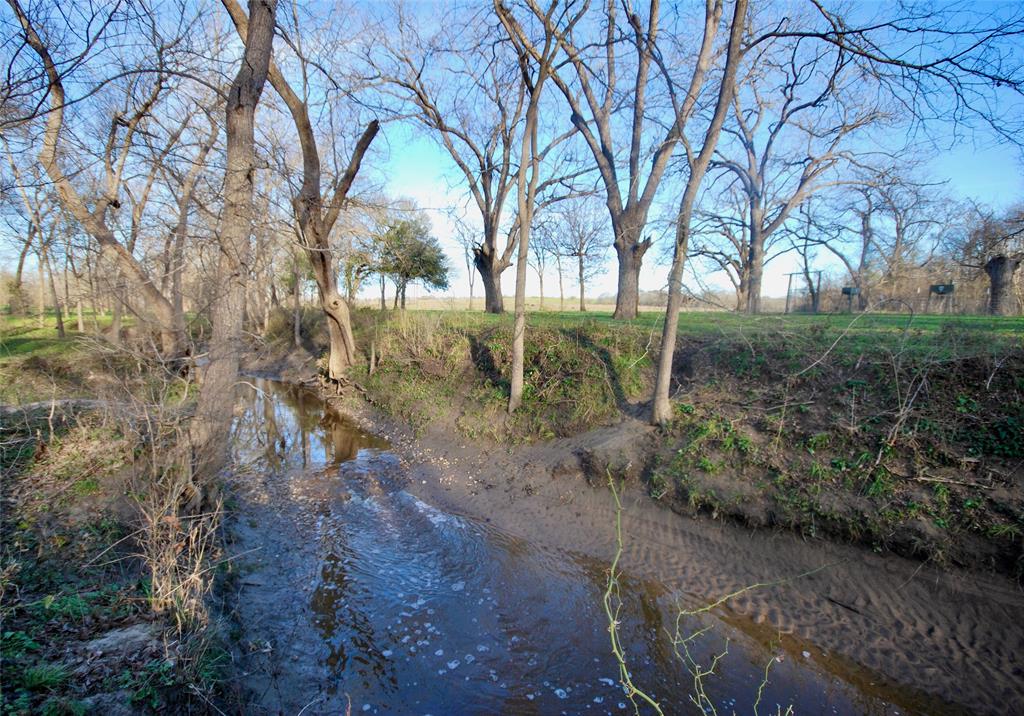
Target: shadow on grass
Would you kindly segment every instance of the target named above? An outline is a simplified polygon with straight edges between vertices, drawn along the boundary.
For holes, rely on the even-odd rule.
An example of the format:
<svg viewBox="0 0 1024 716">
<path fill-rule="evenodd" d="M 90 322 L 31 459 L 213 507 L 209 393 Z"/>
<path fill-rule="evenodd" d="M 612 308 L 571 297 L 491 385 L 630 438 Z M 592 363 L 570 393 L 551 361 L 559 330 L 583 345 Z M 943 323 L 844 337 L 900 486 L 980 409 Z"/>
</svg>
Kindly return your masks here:
<svg viewBox="0 0 1024 716">
<path fill-rule="evenodd" d="M 488 332 L 483 335 L 476 335 L 467 331 L 466 336 L 469 342 L 471 358 L 473 364 L 480 375 L 496 386 L 507 392 L 510 388 L 509 382 L 497 365 L 494 355 L 486 341 L 491 337 L 492 333 Z"/>
<path fill-rule="evenodd" d="M 624 413 L 632 413 L 633 409 L 628 400 L 619 375 L 610 352 L 606 347 L 597 343 L 587 334 L 571 329 L 562 329 L 561 333 L 567 338 L 574 341 L 580 346 L 593 354 L 603 364 L 608 384 L 613 394 L 618 410 Z"/>
</svg>

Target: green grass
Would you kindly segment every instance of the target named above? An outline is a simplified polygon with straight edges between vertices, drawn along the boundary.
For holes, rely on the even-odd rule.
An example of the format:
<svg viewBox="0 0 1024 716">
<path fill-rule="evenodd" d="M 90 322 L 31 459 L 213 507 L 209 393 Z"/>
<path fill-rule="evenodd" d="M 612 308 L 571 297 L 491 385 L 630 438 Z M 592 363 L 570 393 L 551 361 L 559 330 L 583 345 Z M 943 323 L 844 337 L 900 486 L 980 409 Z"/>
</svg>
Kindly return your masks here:
<svg viewBox="0 0 1024 716">
<path fill-rule="evenodd" d="M 68 679 L 68 673 L 65 667 L 59 664 L 41 664 L 27 668 L 22 678 L 23 687 L 32 691 L 49 691 L 60 687 Z"/>
<path fill-rule="evenodd" d="M 94 324 L 92 315 L 88 314 L 85 319 L 86 333 L 78 332 L 75 318 L 65 321 L 65 338 L 59 338 L 56 331 L 54 314 L 51 310 L 44 318 L 44 326 L 40 328 L 37 316 L 17 317 L 0 314 L 0 404 L 23 404 L 55 398 L 92 397 L 88 377 L 93 367 L 90 361 Z M 97 322 L 102 331 L 110 327 L 112 317 L 99 315 Z M 130 325 L 132 321 L 126 318 L 124 325 Z"/>
<path fill-rule="evenodd" d="M 610 312 L 533 312 L 528 314 L 523 407 L 507 422 L 498 419 L 507 400 L 513 316 L 462 310 L 424 310 L 382 313 L 368 308 L 354 312 L 357 343 L 367 356 L 371 340 L 381 361 L 378 373 L 369 377 L 359 364 L 352 373 L 389 411 L 421 427 L 453 412 L 460 413 L 455 426 L 468 436 L 489 435 L 497 439 L 543 439 L 570 435 L 615 420 L 627 404 L 649 398 L 664 314 L 644 311 L 633 321 L 614 321 Z M 763 383 L 803 374 L 837 393 L 873 391 L 892 376 L 893 363 L 910 365 L 1000 354 L 1019 347 L 1024 333 L 1024 318 L 880 314 L 792 315 L 751 316 L 720 312 L 681 313 L 677 351 L 677 371 L 687 361 L 714 366 L 710 381 L 739 379 L 748 400 Z M 731 436 L 727 449 L 751 450 L 748 438 Z M 845 382 L 830 384 L 828 376 L 841 372 L 858 373 Z M 1005 425 L 1003 433 L 1011 434 L 1019 427 L 1015 418 Z M 805 405 L 795 405 L 793 411 L 798 414 L 808 411 Z M 502 421 L 507 429 L 494 429 Z"/>
<path fill-rule="evenodd" d="M 757 316 L 727 312 L 703 311 L 680 313 L 679 328 L 681 333 L 707 334 L 725 330 L 763 330 L 783 327 L 805 328 L 822 326 L 839 331 L 850 326 L 850 335 L 901 333 L 907 328 L 928 333 L 944 330 L 951 326 L 997 334 L 1024 334 L 1024 316 L 1008 317 L 961 315 L 918 315 L 882 313 L 868 314 L 770 314 Z M 546 311 L 528 313 L 528 325 L 540 327 L 567 327 L 595 325 L 621 326 L 626 325 L 660 330 L 664 320 L 664 312 L 644 311 L 631 321 L 614 320 L 611 312 Z M 466 326 L 496 325 L 514 320 L 512 310 L 498 316 L 480 311 L 461 311 L 424 310 L 413 312 L 417 315 L 443 316 L 450 320 L 459 320 Z"/>
<path fill-rule="evenodd" d="M 826 351 L 838 340 L 839 353 L 854 361 L 859 355 L 883 352 L 941 359 L 966 352 L 991 353 L 1024 342 L 1024 317 L 889 314 L 771 315 L 754 316 L 723 312 L 690 312 L 679 315 L 678 341 L 685 346 L 687 340 L 719 339 L 728 342 L 767 338 L 789 346 L 794 359 L 793 370 L 806 368 L 810 361 L 799 362 L 808 356 L 815 357 Z M 609 332 L 625 330 L 642 333 L 653 338 L 652 345 L 657 346 L 663 326 L 663 312 L 642 312 L 633 321 L 616 321 L 610 312 L 567 312 L 550 311 L 527 313 L 527 329 Z M 484 330 L 490 328 L 511 328 L 514 318 L 511 312 L 500 315 L 466 311 L 422 310 L 408 313 L 421 319 L 429 317 L 466 330 Z M 736 371 L 741 374 L 759 370 L 759 357 L 737 357 Z"/>
<path fill-rule="evenodd" d="M 18 317 L 7 315 L 0 316 L 0 366 L 6 361 L 26 358 L 31 356 L 44 357 L 62 356 L 73 352 L 79 345 L 79 338 L 94 333 L 94 320 L 91 312 L 84 313 L 86 332 L 80 333 L 77 329 L 77 321 L 74 315 L 64 321 L 64 325 L 66 337 L 62 339 L 57 336 L 55 313 L 51 310 L 46 313 L 41 328 L 37 316 L 28 316 Z M 95 319 L 102 331 L 109 328 L 112 320 L 109 315 L 101 314 Z M 128 326 L 132 324 L 131 317 L 124 317 L 123 325 Z"/>
</svg>

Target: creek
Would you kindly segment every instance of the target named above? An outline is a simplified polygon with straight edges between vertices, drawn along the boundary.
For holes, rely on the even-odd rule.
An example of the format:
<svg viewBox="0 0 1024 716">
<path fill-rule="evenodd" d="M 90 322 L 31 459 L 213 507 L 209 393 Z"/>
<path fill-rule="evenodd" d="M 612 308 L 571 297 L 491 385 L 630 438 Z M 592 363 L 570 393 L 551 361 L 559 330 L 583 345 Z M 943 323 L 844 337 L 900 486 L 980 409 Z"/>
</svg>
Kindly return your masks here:
<svg viewBox="0 0 1024 716">
<path fill-rule="evenodd" d="M 332 410 L 311 390 L 255 378 L 240 399 L 233 436 L 237 464 L 229 504 L 230 555 L 237 567 L 232 596 L 247 713 L 346 713 L 425 714 L 634 713 L 620 682 L 602 599 L 615 546 L 613 496 L 575 477 L 537 479 L 508 455 L 472 459 L 472 452 L 427 443 L 412 451 Z M 662 704 L 666 713 L 695 713 L 696 686 L 682 648 L 671 645 L 680 609 L 695 610 L 728 594 L 741 592 L 715 609 L 678 620 L 690 657 L 704 668 L 724 653 L 702 685 L 718 713 L 783 713 L 791 706 L 796 714 L 1017 713 L 1024 702 L 1024 677 L 1016 659 L 1024 646 L 1024 597 L 1010 580 L 932 570 L 929 566 L 864 550 L 675 515 L 639 494 L 624 495 L 620 631 L 633 681 Z"/>
</svg>

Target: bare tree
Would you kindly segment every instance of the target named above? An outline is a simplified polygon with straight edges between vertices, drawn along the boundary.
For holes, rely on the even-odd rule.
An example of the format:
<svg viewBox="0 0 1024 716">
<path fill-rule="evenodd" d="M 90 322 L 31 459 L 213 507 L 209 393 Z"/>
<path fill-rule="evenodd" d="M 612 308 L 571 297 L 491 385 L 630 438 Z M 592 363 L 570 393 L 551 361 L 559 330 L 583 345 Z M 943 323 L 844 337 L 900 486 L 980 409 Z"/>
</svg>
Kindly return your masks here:
<svg viewBox="0 0 1024 716">
<path fill-rule="evenodd" d="M 554 60 L 560 48 L 551 29 L 558 5 L 557 0 L 553 0 L 547 10 L 540 14 L 544 27 L 542 43 L 538 44 L 528 35 L 512 11 L 499 0 L 494 0 L 494 6 L 506 33 L 518 57 L 523 83 L 528 97 L 525 116 L 517 177 L 517 226 L 519 239 L 517 251 L 515 307 L 509 404 L 507 409 L 511 414 L 521 405 L 524 387 L 525 331 L 526 312 L 525 297 L 530 235 L 535 212 L 538 191 L 544 189 L 540 178 L 540 166 L 547 149 L 541 149 L 538 138 L 540 104 L 544 85 L 552 75 Z M 562 13 L 570 29 L 581 19 L 582 13 L 572 14 L 566 11 Z M 532 0 L 528 0 L 531 10 L 536 7 Z"/>
<path fill-rule="evenodd" d="M 606 254 L 607 245 L 604 239 L 604 234 L 607 228 L 607 218 L 587 199 L 563 202 L 555 212 L 558 228 L 555 233 L 556 251 L 559 256 L 573 259 L 576 264 L 576 272 L 579 289 L 579 311 L 586 312 L 585 299 L 585 283 L 597 273 Z"/>
<path fill-rule="evenodd" d="M 475 250 L 479 244 L 476 238 L 476 231 L 468 225 L 461 215 L 455 211 L 448 211 L 449 220 L 454 228 L 455 239 L 462 249 L 464 262 L 469 290 L 469 302 L 468 309 L 473 310 L 474 291 L 477 274 L 475 260 Z"/>
<path fill-rule="evenodd" d="M 23 292 L 23 274 L 26 259 L 34 246 L 41 260 L 46 228 L 56 208 L 56 199 L 35 173 L 35 166 L 26 168 L 30 175 L 26 177 L 24 171 L 20 169 L 8 143 L 5 138 L 3 142 L 11 174 L 11 187 L 18 196 L 20 209 L 15 215 L 26 224 L 18 255 L 16 270 L 10 286 L 12 314 L 19 315 L 24 314 L 26 307 Z M 40 321 L 42 321 L 42 311 L 40 311 Z"/>
<path fill-rule="evenodd" d="M 505 224 L 502 218 L 509 195 L 516 186 L 518 168 L 516 154 L 527 97 L 514 60 L 504 50 L 504 44 L 487 41 L 493 29 L 477 13 L 442 27 L 434 36 L 424 37 L 417 28 L 421 24 L 402 7 L 398 9 L 394 27 L 389 23 L 379 38 L 383 53 L 368 49 L 367 58 L 376 79 L 383 83 L 383 91 L 415 107 L 414 119 L 436 136 L 465 179 L 482 222 L 482 235 L 472 248 L 474 266 L 480 274 L 485 294 L 485 312 L 500 313 L 504 310 L 500 275 L 511 265 L 518 235 Z"/>
<path fill-rule="evenodd" d="M 276 0 L 250 0 L 248 20 L 243 35 L 245 48 L 238 72 L 230 88 L 226 105 L 226 159 L 224 183 L 224 202 L 220 231 L 218 271 L 219 291 L 211 307 L 212 327 L 208 365 L 203 379 L 191 435 L 197 474 L 208 478 L 220 467 L 225 456 L 223 437 L 229 429 L 235 386 L 244 344 L 243 315 L 250 260 L 254 189 L 256 170 L 255 139 L 255 114 L 270 67 L 275 24 Z M 194 488 L 194 502 L 198 503 L 202 496 L 198 488 Z M 230 13 L 233 0 L 224 0 Z"/>
<path fill-rule="evenodd" d="M 560 62 L 552 78 L 569 107 L 572 125 L 581 133 L 600 175 L 614 236 L 613 244 L 618 258 L 618 286 L 614 318 L 635 319 L 638 308 L 640 267 L 652 240 L 642 237 L 654 199 L 689 114 L 694 110 L 702 79 L 699 69 L 679 112 L 669 112 L 668 120 L 660 124 L 649 94 L 658 72 L 660 0 L 650 0 L 645 19 L 630 5 L 625 6 L 624 18 L 619 15 L 619 3 L 610 0 L 604 5 L 603 36 L 590 36 L 597 23 L 548 26 L 555 34 L 566 61 Z M 624 109 L 629 113 L 624 133 L 617 132 L 615 119 Z M 636 57 L 625 62 L 617 52 L 624 43 Z M 721 10 L 721 2 L 706 2 L 709 18 Z M 545 16 L 536 2 L 528 2 L 538 20 Z M 702 56 L 694 65 L 705 69 L 707 58 Z M 647 147 L 644 140 L 657 133 L 654 143 Z M 620 84 L 620 72 L 626 82 Z M 649 170 L 643 166 L 649 158 Z"/>
<path fill-rule="evenodd" d="M 732 100 L 739 65 L 743 52 L 741 44 L 747 11 L 747 0 L 736 0 L 729 25 L 729 36 L 722 75 L 718 88 L 714 111 L 705 131 L 698 152 L 687 143 L 686 154 L 689 172 L 677 215 L 675 242 L 668 282 L 668 299 L 652 407 L 652 422 L 657 424 L 667 422 L 672 414 L 669 393 L 669 386 L 679 318 L 683 298 L 682 275 L 688 249 L 694 205 L 700 185 L 706 175 Z M 722 13 L 722 4 L 708 5 L 703 44 L 700 56 L 705 67 L 695 70 L 694 76 L 707 74 L 711 63 L 711 47 Z"/>
<path fill-rule="evenodd" d="M 356 350 L 348 304 L 338 289 L 336 258 L 330 242 L 331 235 L 366 152 L 379 130 L 379 122 L 375 119 L 367 125 L 355 146 L 346 168 L 335 174 L 326 193 L 322 186 L 321 158 L 313 125 L 310 119 L 308 102 L 297 94 L 276 64 L 271 59 L 268 77 L 275 90 L 287 107 L 294 123 L 302 151 L 302 184 L 293 200 L 300 243 L 309 257 L 317 283 L 321 306 L 326 318 L 330 339 L 328 377 L 334 381 L 341 380 L 348 368 L 356 361 Z M 292 41 L 291 45 L 302 68 L 303 83 L 307 82 L 312 73 L 321 71 L 318 65 L 304 55 L 301 43 Z M 223 0 L 239 33 L 244 37 L 248 28 L 244 12 L 235 0 Z M 309 87 L 303 84 L 304 97 L 309 95 Z"/>
<path fill-rule="evenodd" d="M 45 111 L 46 123 L 39 158 L 65 209 L 97 242 L 103 251 L 112 257 L 120 271 L 131 277 L 139 288 L 146 310 L 154 316 L 160 333 L 163 352 L 166 357 L 175 359 L 183 354 L 185 341 L 182 326 L 176 321 L 173 305 L 160 291 L 153 277 L 133 255 L 130 247 L 117 238 L 109 214 L 121 207 L 121 195 L 126 186 L 125 169 L 137 138 L 167 87 L 167 70 L 163 58 L 178 38 L 162 38 L 153 19 L 143 14 L 142 19 L 150 23 L 143 34 L 153 40 L 154 65 L 141 74 L 138 68 L 127 68 L 121 74 L 128 78 L 124 86 L 124 107 L 112 111 L 102 154 L 101 186 L 89 195 L 84 194 L 64 169 L 62 157 L 62 136 L 68 131 L 65 125 L 65 108 L 77 100 L 67 95 L 64 82 L 66 67 L 79 65 L 89 50 L 116 19 L 120 9 L 116 7 L 86 26 L 83 54 L 66 63 L 55 60 L 48 44 L 39 34 L 32 19 L 23 9 L 18 0 L 8 0 L 23 31 L 26 44 L 33 50 L 43 67 L 45 88 L 44 96 L 49 98 L 49 108 Z"/>
<path fill-rule="evenodd" d="M 1024 206 L 1018 205 L 1009 209 L 1001 216 L 979 210 L 973 225 L 969 226 L 960 246 L 954 247 L 960 256 L 959 263 L 968 268 L 984 271 L 989 280 L 988 312 L 992 315 L 1013 315 L 1019 312 L 1018 301 L 1014 295 L 1015 274 L 1024 260 Z"/>
<path fill-rule="evenodd" d="M 529 264 L 534 270 L 538 277 L 540 298 L 539 311 L 545 311 L 544 279 L 551 260 L 554 255 L 554 248 L 550 240 L 551 235 L 544 222 L 540 222 L 534 226 L 534 235 L 530 249 Z"/>
<path fill-rule="evenodd" d="M 746 60 L 747 67 L 733 98 L 732 122 L 723 127 L 727 139 L 719 144 L 713 166 L 731 174 L 741 195 L 745 198 L 745 255 L 740 255 L 740 291 L 747 313 L 760 313 L 764 266 L 772 237 L 783 227 L 795 209 L 814 193 L 842 182 L 842 176 L 836 172 L 839 165 L 851 161 L 850 145 L 865 129 L 884 119 L 884 113 L 870 99 L 870 93 L 856 91 L 863 84 L 852 57 L 839 48 L 801 38 L 785 44 L 780 40 L 760 45 Z"/>
<path fill-rule="evenodd" d="M 500 275 L 511 266 L 519 238 L 518 213 L 509 222 L 503 219 L 510 194 L 517 185 L 521 165 L 516 155 L 521 146 L 528 96 L 521 78 L 521 67 L 505 43 L 497 42 L 492 22 L 476 11 L 447 24 L 428 38 L 418 32 L 418 22 L 400 7 L 394 20 L 397 32 L 389 24 L 379 37 L 385 53 L 366 53 L 375 79 L 384 83 L 384 91 L 413 106 L 415 120 L 437 137 L 466 181 L 473 203 L 480 213 L 483 234 L 472 246 L 473 260 L 484 288 L 486 312 L 504 312 Z M 550 137 L 543 148 L 537 147 L 538 156 L 554 165 L 537 188 L 538 207 L 576 193 L 573 182 L 591 171 L 557 153 L 577 132 L 574 128 Z"/>
<path fill-rule="evenodd" d="M 1024 28 L 1024 13 L 1010 13 L 1009 17 L 991 15 L 965 21 L 960 8 L 922 10 L 914 7 L 879 8 L 878 14 L 859 25 L 815 2 L 812 23 L 803 19 L 795 24 L 789 17 L 768 23 L 764 32 L 752 31 L 744 47 L 740 47 L 746 2 L 738 0 L 731 28 L 729 47 L 715 110 L 698 154 L 686 147 L 690 172 L 678 215 L 675 251 L 669 277 L 669 301 L 663 333 L 651 419 L 658 424 L 671 418 L 669 391 L 682 290 L 681 279 L 691 227 L 693 201 L 707 168 L 702 159 L 714 151 L 718 136 L 715 127 L 732 101 L 736 65 L 741 56 L 776 38 L 809 39 L 839 48 L 861 72 L 862 79 L 873 83 L 876 90 L 904 109 L 913 121 L 920 123 L 939 114 L 961 127 L 981 122 L 1012 141 L 1019 141 L 1022 118 L 1009 115 L 1005 108 L 1017 106 L 1012 102 L 994 105 L 995 96 L 1005 92 L 1024 95 L 1024 68 L 1013 48 Z"/>
</svg>

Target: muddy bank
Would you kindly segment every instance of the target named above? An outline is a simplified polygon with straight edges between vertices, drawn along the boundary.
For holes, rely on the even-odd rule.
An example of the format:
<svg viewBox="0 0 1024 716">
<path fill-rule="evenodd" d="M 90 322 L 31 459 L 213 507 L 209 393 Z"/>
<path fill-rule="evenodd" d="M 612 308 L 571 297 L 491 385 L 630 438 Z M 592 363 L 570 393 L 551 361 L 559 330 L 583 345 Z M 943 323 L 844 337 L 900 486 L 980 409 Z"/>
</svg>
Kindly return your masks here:
<svg viewBox="0 0 1024 716">
<path fill-rule="evenodd" d="M 294 390 L 286 401 L 264 399 L 246 410 L 250 469 L 237 475 L 233 552 L 240 555 L 237 594 L 244 671 L 252 712 L 329 711 L 353 698 L 353 710 L 406 713 L 429 710 L 617 712 L 622 693 L 614 688 L 616 673 L 600 602 L 608 562 L 614 551 L 612 506 L 608 490 L 588 484 L 572 451 L 635 443 L 649 430 L 640 423 L 512 451 L 498 445 L 482 451 L 449 433 L 412 432 L 360 404 L 348 401 L 357 423 L 317 408 L 316 395 Z M 1005 713 L 1006 705 L 1024 702 L 1024 680 L 1014 660 L 1024 641 L 1018 621 L 1024 601 L 1014 583 L 995 577 L 981 577 L 768 531 L 748 532 L 724 523 L 680 518 L 633 491 L 626 498 L 623 595 L 633 674 L 675 710 L 684 711 L 693 681 L 664 639 L 678 606 L 697 607 L 759 582 L 687 629 L 713 628 L 696 653 L 706 659 L 729 638 L 730 655 L 713 681 L 716 705 L 748 712 L 766 663 L 772 663 L 767 700 L 810 713 Z"/>
<path fill-rule="evenodd" d="M 724 623 L 763 645 L 778 644 L 792 660 L 811 659 L 816 667 L 871 696 L 915 713 L 1005 712 L 1003 704 L 1024 704 L 1024 672 L 1015 657 L 1024 642 L 1019 616 L 1024 610 L 1024 596 L 1017 582 L 995 575 L 953 569 L 819 540 L 806 541 L 788 532 L 741 529 L 729 523 L 677 515 L 658 506 L 641 490 L 630 491 L 622 523 L 627 542 L 622 560 L 631 573 L 679 591 L 687 605 L 704 605 L 753 584 L 771 585 L 747 591 L 728 602 L 719 615 Z M 409 454 L 416 467 L 412 489 L 435 502 L 488 519 L 509 531 L 609 559 L 614 549 L 610 528 L 615 517 L 606 487 L 592 484 L 591 455 L 600 464 L 612 453 L 627 459 L 639 452 L 651 429 L 635 420 L 570 439 L 509 451 L 500 447 L 481 452 L 445 433 L 428 431 L 417 436 L 379 413 L 350 401 L 346 407 Z"/>
</svg>

